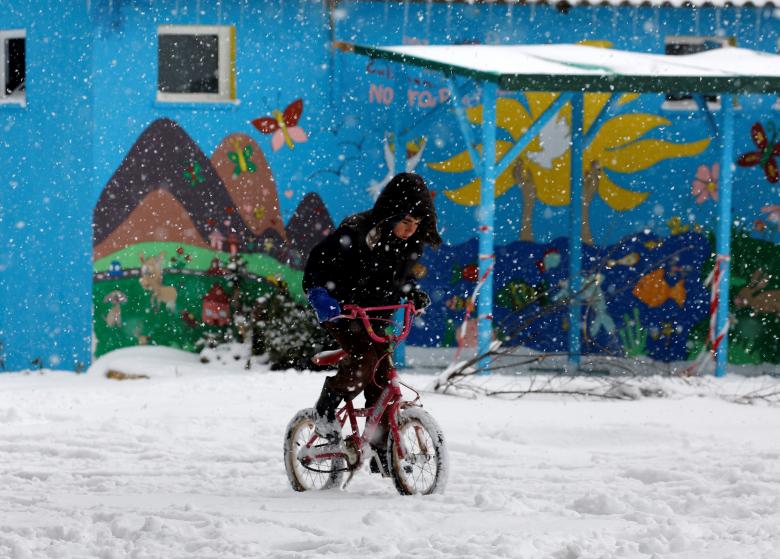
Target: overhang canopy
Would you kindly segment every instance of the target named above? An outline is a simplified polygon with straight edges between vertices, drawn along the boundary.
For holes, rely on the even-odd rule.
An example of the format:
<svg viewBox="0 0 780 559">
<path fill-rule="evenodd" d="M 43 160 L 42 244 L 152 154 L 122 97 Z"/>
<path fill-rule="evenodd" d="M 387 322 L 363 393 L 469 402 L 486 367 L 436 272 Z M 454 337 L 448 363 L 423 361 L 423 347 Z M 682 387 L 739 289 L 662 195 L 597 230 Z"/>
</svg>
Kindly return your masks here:
<svg viewBox="0 0 780 559">
<path fill-rule="evenodd" d="M 484 282 L 479 292 L 478 319 L 478 354 L 487 356 L 493 340 L 492 318 L 493 306 L 492 272 L 494 255 L 495 182 L 505 161 L 512 161 L 563 103 L 572 104 L 570 189 L 572 201 L 583 198 L 584 100 L 585 92 L 630 93 L 693 93 L 702 110 L 710 113 L 701 94 L 723 94 L 719 123 L 710 115 L 709 121 L 721 145 L 719 197 L 716 243 L 718 273 L 712 292 L 717 305 L 711 307 L 712 315 L 706 345 L 700 356 L 716 355 L 716 376 L 725 374 L 728 357 L 728 348 L 731 202 L 735 136 L 733 93 L 780 94 L 780 55 L 728 47 L 687 55 L 663 55 L 632 52 L 574 44 L 507 45 L 361 46 L 336 41 L 333 46 L 345 51 L 442 72 L 448 78 L 458 75 L 476 79 L 482 87 L 482 152 L 477 154 L 470 127 L 460 103 L 457 82 L 449 80 L 453 91 L 448 101 L 452 101 L 475 170 L 480 169 L 479 273 Z M 496 111 L 499 89 L 519 91 L 547 91 L 563 93 L 536 120 L 498 163 L 496 155 Z M 570 212 L 569 301 L 569 325 L 583 324 L 579 299 L 582 286 L 582 204 L 572 202 Z M 569 327 L 569 358 L 572 364 L 579 366 L 581 344 L 579 327 Z M 401 150 L 396 150 L 396 166 L 401 169 L 405 161 Z M 395 76 L 399 88 L 405 84 L 402 71 Z M 396 138 L 400 144 L 401 132 L 396 118 Z"/>
<path fill-rule="evenodd" d="M 502 90 L 533 91 L 640 92 L 695 93 L 780 93 L 780 55 L 732 47 L 726 47 L 688 55 L 668 55 L 643 53 L 571 44 L 521 45 L 434 45 L 368 46 L 339 43 L 339 47 L 363 55 L 497 83 Z"/>
</svg>

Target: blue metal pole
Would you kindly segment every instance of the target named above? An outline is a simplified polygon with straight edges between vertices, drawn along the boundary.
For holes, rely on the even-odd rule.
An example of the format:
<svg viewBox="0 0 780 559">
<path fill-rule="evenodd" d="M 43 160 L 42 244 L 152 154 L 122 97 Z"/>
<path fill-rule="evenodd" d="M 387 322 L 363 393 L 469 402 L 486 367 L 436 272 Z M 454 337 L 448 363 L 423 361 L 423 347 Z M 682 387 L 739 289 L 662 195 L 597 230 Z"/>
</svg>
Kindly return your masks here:
<svg viewBox="0 0 780 559">
<path fill-rule="evenodd" d="M 496 107 L 498 88 L 496 83 L 484 81 L 482 85 L 483 115 L 482 134 L 482 170 L 479 215 L 479 273 L 481 279 L 487 272 L 494 260 L 494 232 L 496 160 Z M 481 355 L 488 353 L 493 337 L 493 275 L 491 270 L 481 287 L 478 296 L 478 350 Z M 484 373 L 488 372 L 488 360 L 484 359 L 480 364 Z"/>
<path fill-rule="evenodd" d="M 401 173 L 406 171 L 406 158 L 405 139 L 403 136 L 403 120 L 402 115 L 406 113 L 408 108 L 406 86 L 406 74 L 402 65 L 395 65 L 394 97 L 397 101 L 393 121 L 394 161 L 395 173 Z M 396 346 L 394 353 L 394 362 L 397 367 L 402 368 L 406 366 L 406 360 L 405 343 L 401 343 Z M 403 324 L 404 315 L 402 311 L 398 311 L 395 316 L 395 320 L 396 324 Z"/>
<path fill-rule="evenodd" d="M 581 271 L 582 249 L 582 241 L 581 237 L 583 218 L 583 175 L 582 171 L 583 143 L 583 123 L 584 93 L 576 92 L 571 99 L 572 109 L 571 133 L 570 218 L 569 291 L 570 300 L 568 309 L 569 325 L 569 361 L 577 369 L 580 363 L 581 341 L 580 333 L 581 323 L 580 292 L 582 284 Z"/>
<path fill-rule="evenodd" d="M 715 335 L 723 331 L 727 324 L 729 315 L 729 284 L 731 264 L 730 259 L 730 230 L 732 218 L 732 191 L 734 148 L 734 100 L 733 95 L 721 94 L 721 154 L 719 198 L 718 207 L 719 211 L 716 244 L 717 255 L 726 257 L 722 263 L 719 287 L 719 297 L 716 321 L 716 330 Z M 725 375 L 728 361 L 728 334 L 721 341 L 718 349 L 715 376 L 720 377 Z"/>
</svg>

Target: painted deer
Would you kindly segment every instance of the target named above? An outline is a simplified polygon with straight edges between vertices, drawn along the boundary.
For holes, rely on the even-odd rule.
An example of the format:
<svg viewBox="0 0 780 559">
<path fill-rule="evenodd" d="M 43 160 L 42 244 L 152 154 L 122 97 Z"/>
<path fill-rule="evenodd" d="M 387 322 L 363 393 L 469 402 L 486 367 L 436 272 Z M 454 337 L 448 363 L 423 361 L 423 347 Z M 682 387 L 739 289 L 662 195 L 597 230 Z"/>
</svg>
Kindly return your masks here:
<svg viewBox="0 0 780 559">
<path fill-rule="evenodd" d="M 119 290 L 113 290 L 104 297 L 103 301 L 112 305 L 105 319 L 106 323 L 109 327 L 122 327 L 121 307 L 120 306 L 128 301 L 126 294 Z"/>
<path fill-rule="evenodd" d="M 772 276 L 767 276 L 763 269 L 759 268 L 753 274 L 748 284 L 737 293 L 735 303 L 738 308 L 747 307 L 759 313 L 767 313 L 780 314 L 780 290 L 764 290 Z"/>
<path fill-rule="evenodd" d="M 141 277 L 139 281 L 143 289 L 151 292 L 151 304 L 153 308 L 158 309 L 161 302 L 171 311 L 175 311 L 177 292 L 173 286 L 168 286 L 162 285 L 163 273 L 163 262 L 166 255 L 164 252 L 146 259 L 143 254 L 140 255 L 141 267 Z"/>
</svg>

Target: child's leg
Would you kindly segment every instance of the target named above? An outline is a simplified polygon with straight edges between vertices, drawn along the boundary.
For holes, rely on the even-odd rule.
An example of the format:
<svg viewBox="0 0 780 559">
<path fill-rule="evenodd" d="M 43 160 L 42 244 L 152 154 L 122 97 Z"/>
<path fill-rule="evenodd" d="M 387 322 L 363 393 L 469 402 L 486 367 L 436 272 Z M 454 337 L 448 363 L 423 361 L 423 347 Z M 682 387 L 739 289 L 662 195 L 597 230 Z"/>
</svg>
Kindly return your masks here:
<svg viewBox="0 0 780 559">
<path fill-rule="evenodd" d="M 320 395 L 315 405 L 317 412 L 320 417 L 326 417 L 330 420 L 335 420 L 335 412 L 343 398 L 341 394 L 330 386 L 329 383 L 331 377 L 326 378 Z"/>
<path fill-rule="evenodd" d="M 339 363 L 337 373 L 325 379 L 323 390 L 317 405 L 318 413 L 335 413 L 336 408 L 342 399 L 350 400 L 363 391 L 365 387 L 372 383 L 372 377 L 378 360 L 380 356 L 375 345 L 364 330 L 363 325 L 356 321 L 341 321 L 337 323 L 327 323 L 326 327 L 331 335 L 349 355 Z"/>
<path fill-rule="evenodd" d="M 371 407 L 377 402 L 387 382 L 391 363 L 386 356 L 379 361 L 378 366 L 375 362 L 376 370 L 374 377 L 374 382 L 369 382 L 366 386 L 364 392 L 366 403 L 366 407 Z M 376 449 L 383 452 L 386 446 L 387 436 L 389 429 L 388 411 L 385 410 L 374 434 L 371 441 L 371 445 Z M 385 345 L 384 347 L 376 349 L 380 356 L 384 356 L 387 350 Z"/>
</svg>

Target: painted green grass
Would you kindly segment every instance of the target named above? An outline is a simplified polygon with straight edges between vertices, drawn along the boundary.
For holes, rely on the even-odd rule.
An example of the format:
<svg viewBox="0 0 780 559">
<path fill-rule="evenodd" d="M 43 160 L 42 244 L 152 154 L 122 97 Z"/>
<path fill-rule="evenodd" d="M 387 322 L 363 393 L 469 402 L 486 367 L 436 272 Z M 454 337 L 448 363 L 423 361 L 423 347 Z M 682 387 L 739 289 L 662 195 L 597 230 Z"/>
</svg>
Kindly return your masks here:
<svg viewBox="0 0 780 559">
<path fill-rule="evenodd" d="M 732 231 L 731 247 L 732 265 L 729 288 L 729 312 L 733 321 L 728 334 L 728 346 L 729 362 L 735 364 L 780 363 L 780 346 L 777 342 L 780 337 L 780 315 L 771 313 L 758 313 L 747 307 L 738 308 L 734 303 L 740 290 L 747 285 L 754 271 L 760 268 L 770 276 L 770 281 L 765 290 L 780 290 L 780 246 L 768 240 L 755 238 L 746 230 L 734 227 Z M 710 319 L 706 318 L 692 329 L 688 340 L 689 358 L 695 358 L 704 346 Z M 714 266 L 715 242 L 714 234 L 709 234 L 713 255 L 703 267 L 702 279 L 708 275 Z"/>
<path fill-rule="evenodd" d="M 123 269 L 140 267 L 140 255 L 151 256 L 163 253 L 168 261 L 166 268 L 173 267 L 169 260 L 173 257 L 180 259 L 185 255 L 190 255 L 191 259 L 183 268 L 193 270 L 204 271 L 210 268 L 212 260 L 216 257 L 220 259 L 222 268 L 226 266 L 229 256 L 227 252 L 170 242 L 147 242 L 130 246 L 98 260 L 94 262 L 93 269 L 95 273 L 108 271 L 112 261 L 118 261 Z M 301 285 L 303 272 L 292 268 L 265 254 L 255 253 L 242 253 L 247 263 L 247 271 L 262 277 L 281 278 L 287 283 L 290 292 L 293 297 L 301 302 L 305 299 Z M 184 248 L 184 255 L 176 254 L 179 248 Z"/>
<path fill-rule="evenodd" d="M 201 323 L 203 297 L 216 282 L 227 289 L 225 279 L 209 276 L 196 276 L 177 274 L 165 274 L 163 284 L 173 286 L 177 289 L 176 307 L 173 311 L 161 304 L 158 309 L 151 306 L 150 293 L 142 288 L 138 278 L 121 278 L 93 283 L 94 332 L 97 340 L 96 357 L 119 348 L 133 346 L 143 343 L 172 347 L 194 352 L 200 349 L 195 343 L 208 332 L 214 332 L 221 329 Z M 109 327 L 106 323 L 106 317 L 112 305 L 103 301 L 105 296 L 113 290 L 121 290 L 127 297 L 127 302 L 121 305 L 122 325 Z M 270 284 L 263 282 L 246 282 L 242 287 L 242 300 L 249 304 L 258 297 L 272 290 Z M 195 318 L 194 325 L 183 319 L 183 312 Z"/>
</svg>

